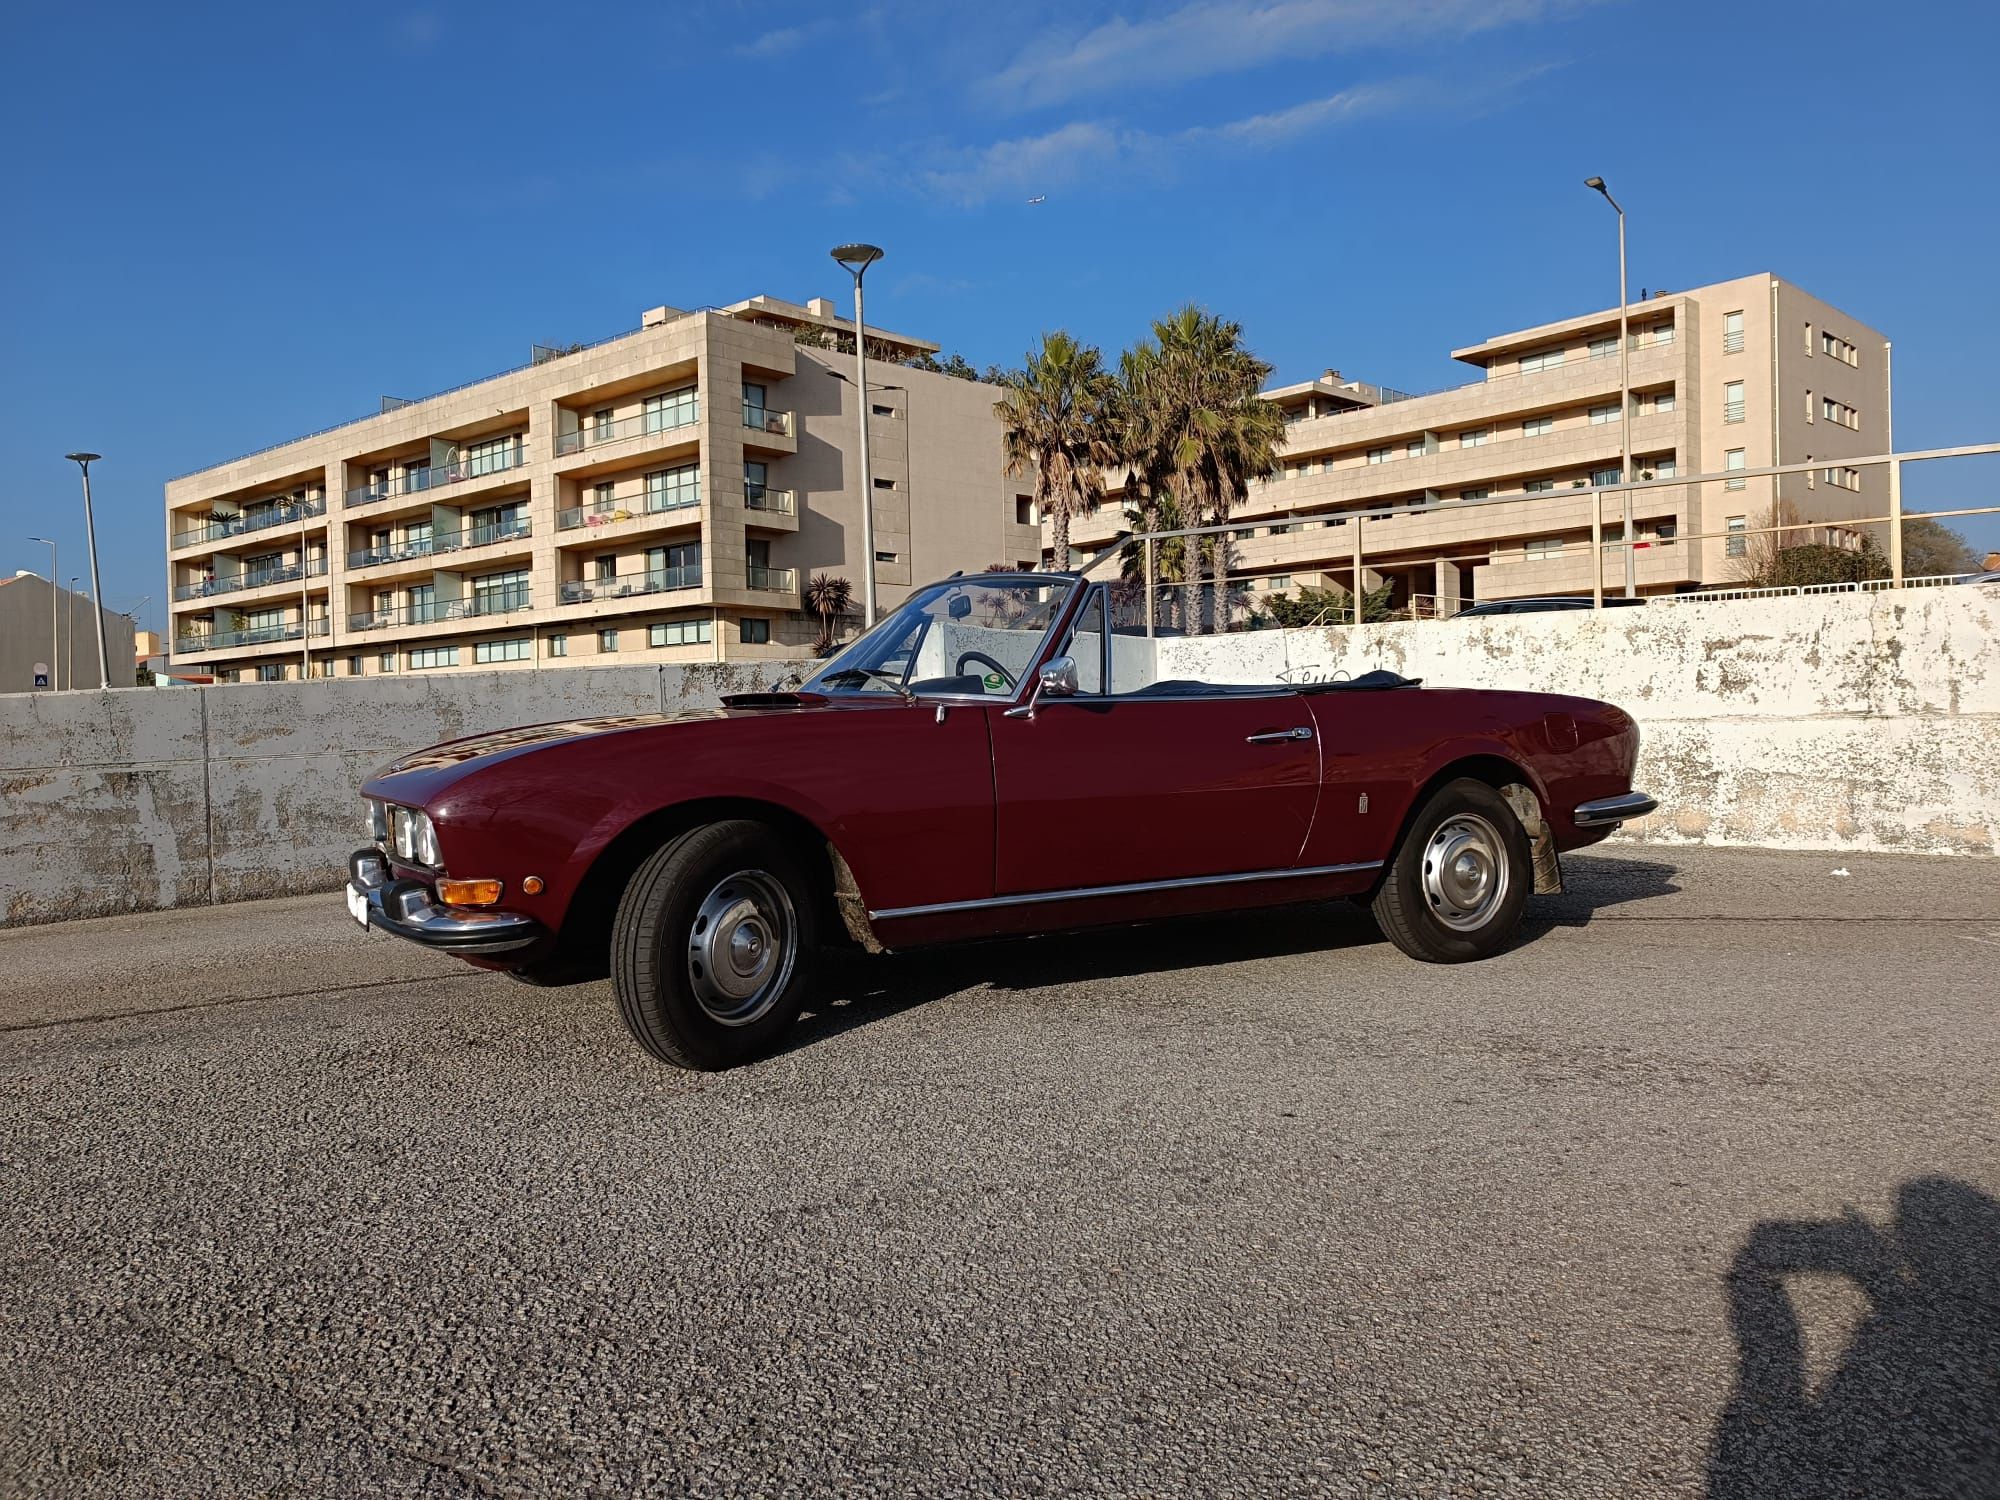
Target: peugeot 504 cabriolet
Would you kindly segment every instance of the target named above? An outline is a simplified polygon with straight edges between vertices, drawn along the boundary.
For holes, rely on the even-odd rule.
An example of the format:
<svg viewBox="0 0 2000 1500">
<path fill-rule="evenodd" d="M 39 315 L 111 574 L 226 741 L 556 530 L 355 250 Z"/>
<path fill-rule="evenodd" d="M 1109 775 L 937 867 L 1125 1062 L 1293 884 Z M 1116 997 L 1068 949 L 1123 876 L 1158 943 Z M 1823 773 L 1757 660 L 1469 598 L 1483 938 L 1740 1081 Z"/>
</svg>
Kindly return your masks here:
<svg viewBox="0 0 2000 1500">
<path fill-rule="evenodd" d="M 926 586 L 792 690 L 727 696 L 715 710 L 564 721 L 457 740 L 399 758 L 363 786 L 369 841 L 350 858 L 349 908 L 360 923 L 544 985 L 610 977 L 624 1024 L 652 1055 L 681 1067 L 724 1068 L 768 1051 L 802 1009 L 823 946 L 843 942 L 874 951 L 1343 897 L 1364 901 L 1394 944 L 1420 961 L 1482 959 L 1510 942 L 1531 892 L 1560 890 L 1559 854 L 1594 842 L 1656 804 L 1631 786 L 1639 735 L 1630 716 L 1606 702 L 1536 693 L 1432 688 L 1386 673 L 1315 685 L 1217 683 L 1162 674 L 1188 646 L 1117 628 L 1111 587 L 1073 574 L 996 572 Z"/>
</svg>

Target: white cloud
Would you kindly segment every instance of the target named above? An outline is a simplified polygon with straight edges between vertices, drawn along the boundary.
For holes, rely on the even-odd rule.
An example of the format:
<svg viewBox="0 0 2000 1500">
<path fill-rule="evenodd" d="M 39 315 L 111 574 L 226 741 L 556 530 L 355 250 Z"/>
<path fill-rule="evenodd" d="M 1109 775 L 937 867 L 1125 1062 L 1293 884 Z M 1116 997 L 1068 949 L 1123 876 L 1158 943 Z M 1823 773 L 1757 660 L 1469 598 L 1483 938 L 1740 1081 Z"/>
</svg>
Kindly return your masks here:
<svg viewBox="0 0 2000 1500">
<path fill-rule="evenodd" d="M 989 100 L 1016 108 L 1046 105 L 1128 84 L 1159 86 L 1243 70 L 1270 63 L 1442 35 L 1462 35 L 1570 12 L 1596 0 L 1199 0 L 1163 15 L 1132 21 L 1120 16 L 1086 31 L 1049 34 L 1032 43 L 981 88 Z"/>
</svg>

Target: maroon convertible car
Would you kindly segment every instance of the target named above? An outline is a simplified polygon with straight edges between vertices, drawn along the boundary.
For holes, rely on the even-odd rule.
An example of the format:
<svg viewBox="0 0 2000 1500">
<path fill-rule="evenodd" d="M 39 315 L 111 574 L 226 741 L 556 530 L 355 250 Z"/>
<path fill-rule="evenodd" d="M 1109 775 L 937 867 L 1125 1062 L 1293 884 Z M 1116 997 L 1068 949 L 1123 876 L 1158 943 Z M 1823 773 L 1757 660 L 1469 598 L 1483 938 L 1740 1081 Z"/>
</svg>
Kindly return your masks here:
<svg viewBox="0 0 2000 1500">
<path fill-rule="evenodd" d="M 1387 936 L 1412 957 L 1440 963 L 1482 958 L 1509 942 L 1530 893 L 1561 889 L 1557 853 L 1589 844 L 1656 804 L 1630 787 L 1639 739 L 1631 717 L 1604 702 L 1529 693 L 1426 688 L 1389 673 L 1312 686 L 1215 684 L 1163 676 L 1159 662 L 1188 647 L 1107 628 L 1108 587 L 1066 574 L 979 574 L 925 588 L 793 691 L 734 696 L 716 711 L 565 721 L 464 739 L 400 758 L 363 787 L 372 842 L 351 857 L 348 905 L 359 922 L 543 985 L 611 976 L 624 1022 L 655 1057 L 687 1067 L 724 1068 L 767 1050 L 801 1010 L 821 945 L 842 941 L 877 950 L 1338 897 L 1366 900 Z"/>
</svg>

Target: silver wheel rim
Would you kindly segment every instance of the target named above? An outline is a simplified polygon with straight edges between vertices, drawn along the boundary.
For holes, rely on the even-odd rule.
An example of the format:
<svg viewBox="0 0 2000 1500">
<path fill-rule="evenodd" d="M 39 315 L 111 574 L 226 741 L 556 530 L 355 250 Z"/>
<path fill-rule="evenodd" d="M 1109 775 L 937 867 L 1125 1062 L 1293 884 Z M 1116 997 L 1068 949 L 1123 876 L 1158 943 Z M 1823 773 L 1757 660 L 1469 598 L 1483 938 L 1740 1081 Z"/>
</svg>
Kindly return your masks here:
<svg viewBox="0 0 2000 1500">
<path fill-rule="evenodd" d="M 782 882 L 764 871 L 739 871 L 719 881 L 698 906 L 689 931 L 687 949 L 688 974 L 692 991 L 708 1018 L 731 1027 L 752 1024 L 770 1011 L 790 979 L 796 956 L 797 928 L 792 902 Z"/>
<path fill-rule="evenodd" d="M 1479 814 L 1463 812 L 1451 815 L 1434 830 L 1424 849 L 1422 876 L 1424 895 L 1434 917 L 1455 931 L 1475 931 L 1488 923 L 1508 894 L 1511 874 L 1505 841 L 1493 823 Z"/>
</svg>

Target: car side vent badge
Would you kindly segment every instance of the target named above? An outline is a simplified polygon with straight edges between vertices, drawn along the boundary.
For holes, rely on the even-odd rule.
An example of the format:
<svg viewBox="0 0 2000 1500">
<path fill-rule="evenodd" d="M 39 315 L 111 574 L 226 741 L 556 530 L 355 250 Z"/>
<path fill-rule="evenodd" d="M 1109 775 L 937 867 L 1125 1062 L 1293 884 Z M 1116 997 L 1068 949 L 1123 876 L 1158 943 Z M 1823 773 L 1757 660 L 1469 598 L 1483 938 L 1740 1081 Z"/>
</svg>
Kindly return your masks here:
<svg viewBox="0 0 2000 1500">
<path fill-rule="evenodd" d="M 1369 809 L 1369 801 L 1368 794 L 1364 792 L 1359 795 L 1358 801 L 1357 812 L 1360 815 L 1366 815 Z"/>
</svg>

